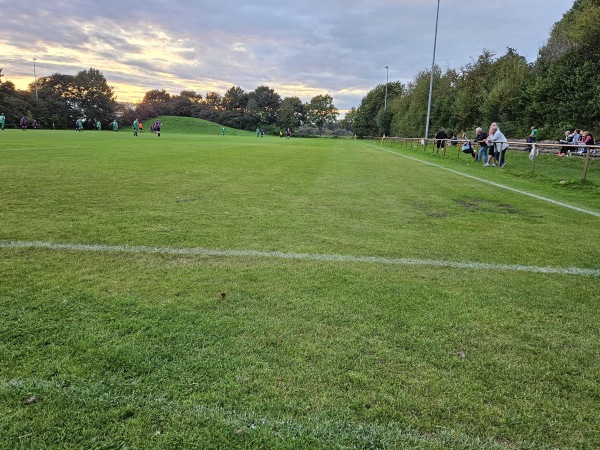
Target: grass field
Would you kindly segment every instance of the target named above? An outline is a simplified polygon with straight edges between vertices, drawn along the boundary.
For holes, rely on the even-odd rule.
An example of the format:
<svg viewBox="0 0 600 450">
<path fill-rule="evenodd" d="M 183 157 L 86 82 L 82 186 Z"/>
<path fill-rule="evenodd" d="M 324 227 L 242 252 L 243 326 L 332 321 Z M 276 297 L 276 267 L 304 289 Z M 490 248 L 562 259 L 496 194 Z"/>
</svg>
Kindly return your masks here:
<svg viewBox="0 0 600 450">
<path fill-rule="evenodd" d="M 600 447 L 600 320 L 600 198 L 598 166 L 594 160 L 587 183 L 578 182 L 581 161 L 540 159 L 540 174 L 531 178 L 526 154 L 509 154 L 506 170 L 477 167 L 466 159 L 444 158 L 413 149 L 343 139 L 278 139 L 229 130 L 224 138 L 214 126 L 165 117 L 161 138 L 146 132 L 135 139 L 130 132 L 10 131 L 0 134 L 0 448 L 302 448 L 535 449 Z"/>
</svg>

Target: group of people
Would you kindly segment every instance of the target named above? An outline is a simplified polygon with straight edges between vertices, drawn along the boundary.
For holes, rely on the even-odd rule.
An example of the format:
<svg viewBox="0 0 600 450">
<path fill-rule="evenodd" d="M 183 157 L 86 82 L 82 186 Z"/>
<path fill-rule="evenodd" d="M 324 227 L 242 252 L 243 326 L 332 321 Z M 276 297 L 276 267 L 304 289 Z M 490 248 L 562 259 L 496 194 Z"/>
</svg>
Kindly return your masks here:
<svg viewBox="0 0 600 450">
<path fill-rule="evenodd" d="M 493 121 L 487 133 L 480 127 L 475 128 L 476 136 L 472 142 L 464 132 L 462 138 L 465 144 L 461 147 L 463 152 L 472 156 L 475 161 L 482 162 L 484 166 L 494 166 L 505 167 L 505 155 L 506 151 L 509 147 L 508 140 L 499 128 L 497 123 Z M 435 136 L 437 151 L 442 150 L 442 154 L 445 154 L 446 143 L 449 139 L 451 145 L 458 145 L 458 140 L 453 132 L 450 139 L 442 127 Z M 532 132 L 531 139 L 537 138 L 537 129 L 532 126 Z M 474 143 L 480 147 L 477 151 L 473 148 Z"/>
<path fill-rule="evenodd" d="M 565 137 L 558 142 L 562 144 L 567 144 L 561 148 L 561 149 L 557 155 L 562 156 L 570 155 L 573 148 L 575 154 L 586 154 L 587 150 L 586 146 L 595 145 L 594 138 L 592 134 L 587 130 L 576 129 L 573 131 L 569 130 L 565 131 Z M 578 147 L 571 147 L 576 146 Z"/>
<path fill-rule="evenodd" d="M 143 133 L 143 124 L 137 117 L 132 124 L 132 128 L 134 136 L 138 136 L 138 133 Z M 157 120 L 150 126 L 150 129 L 153 134 L 157 134 L 158 137 L 160 137 L 161 122 Z"/>
</svg>

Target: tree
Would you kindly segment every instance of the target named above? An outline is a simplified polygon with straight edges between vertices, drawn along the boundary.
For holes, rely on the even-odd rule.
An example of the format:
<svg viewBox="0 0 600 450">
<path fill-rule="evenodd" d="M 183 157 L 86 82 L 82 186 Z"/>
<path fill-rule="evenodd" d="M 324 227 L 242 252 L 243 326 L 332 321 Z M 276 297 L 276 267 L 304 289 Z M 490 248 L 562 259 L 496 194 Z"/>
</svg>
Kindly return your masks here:
<svg viewBox="0 0 600 450">
<path fill-rule="evenodd" d="M 277 113 L 277 124 L 280 128 L 285 129 L 289 128 L 294 129 L 300 126 L 305 120 L 304 106 L 299 97 L 287 97 L 283 99 Z"/>
<path fill-rule="evenodd" d="M 171 99 L 171 95 L 165 90 L 159 90 L 155 89 L 147 92 L 144 96 L 141 103 L 151 107 L 156 111 L 157 115 L 164 115 L 167 113 L 168 105 Z"/>
<path fill-rule="evenodd" d="M 362 100 L 356 115 L 355 131 L 358 136 L 380 136 L 384 134 L 390 135 L 390 129 L 392 117 L 392 112 L 389 107 L 384 113 L 385 107 L 385 100 L 386 84 L 380 84 L 370 91 L 367 94 Z M 404 86 L 399 82 L 387 83 L 387 99 L 388 107 L 392 103 L 394 99 L 402 95 L 404 91 Z"/>
<path fill-rule="evenodd" d="M 113 88 L 109 86 L 105 78 L 100 71 L 92 68 L 80 72 L 74 76 L 70 75 L 56 74 L 46 77 L 42 77 L 37 80 L 37 86 L 39 100 L 32 103 L 31 108 L 32 118 L 40 119 L 45 123 L 64 128 L 70 128 L 74 120 L 79 117 L 86 119 L 91 123 L 97 121 L 109 122 L 113 120 L 116 106 Z M 32 82 L 29 86 L 29 92 L 34 93 L 36 86 Z"/>
<path fill-rule="evenodd" d="M 305 105 L 305 108 L 308 122 L 313 125 L 318 127 L 320 136 L 322 136 L 322 131 L 325 124 L 336 121 L 337 117 L 339 114 L 338 109 L 334 106 L 332 97 L 328 94 L 324 95 L 318 95 L 312 98 L 309 103 Z"/>
<path fill-rule="evenodd" d="M 264 114 L 263 117 L 267 120 L 269 124 L 275 123 L 277 118 L 277 112 L 281 103 L 281 97 L 273 89 L 266 86 L 260 86 L 248 94 L 249 98 L 254 100 L 258 109 Z"/>
<path fill-rule="evenodd" d="M 115 96 L 113 88 L 109 86 L 106 79 L 100 71 L 93 68 L 79 72 L 74 79 L 73 96 L 70 100 L 74 102 L 82 117 L 94 122 L 99 120 L 108 124 L 114 114 L 115 106 Z"/>
<path fill-rule="evenodd" d="M 221 108 L 222 98 L 220 94 L 216 92 L 212 91 L 211 92 L 207 92 L 207 93 L 204 100 L 204 104 L 208 106 L 211 109 L 216 110 L 220 110 Z"/>
<path fill-rule="evenodd" d="M 351 109 L 347 112 L 345 116 L 340 122 L 340 123 L 343 127 L 345 129 L 349 131 L 354 132 L 354 128 L 356 119 L 358 112 L 357 108 L 355 107 L 351 107 Z"/>
<path fill-rule="evenodd" d="M 233 86 L 227 90 L 222 99 L 222 105 L 224 109 L 230 111 L 234 111 L 244 113 L 246 105 L 248 101 L 248 96 L 242 88 L 238 86 Z"/>
</svg>

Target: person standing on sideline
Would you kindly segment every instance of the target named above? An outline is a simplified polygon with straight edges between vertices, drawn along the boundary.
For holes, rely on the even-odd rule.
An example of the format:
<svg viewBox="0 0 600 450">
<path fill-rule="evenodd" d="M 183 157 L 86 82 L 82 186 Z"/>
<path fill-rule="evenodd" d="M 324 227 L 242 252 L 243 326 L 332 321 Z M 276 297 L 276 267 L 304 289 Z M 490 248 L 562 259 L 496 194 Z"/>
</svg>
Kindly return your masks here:
<svg viewBox="0 0 600 450">
<path fill-rule="evenodd" d="M 226 130 L 224 126 L 223 128 L 222 126 L 221 131 L 222 136 L 225 136 Z"/>
<path fill-rule="evenodd" d="M 114 132 L 118 132 L 119 126 L 118 128 L 118 123 L 115 118 L 111 124 L 112 128 Z"/>
<path fill-rule="evenodd" d="M 99 132 L 101 129 L 101 122 L 99 119 L 96 123 L 96 128 Z"/>
<path fill-rule="evenodd" d="M 157 134 L 157 137 L 160 137 L 161 125 L 162 125 L 160 121 L 157 120 L 154 124 L 154 130 Z"/>
<path fill-rule="evenodd" d="M 140 120 L 138 123 L 139 132 L 142 133 L 143 133 L 143 124 Z"/>
<path fill-rule="evenodd" d="M 442 150 L 442 154 L 445 154 L 446 140 L 448 137 L 443 127 L 437 133 L 435 136 L 436 144 L 436 149 L 437 147 L 436 153 L 439 153 L 440 147 Z"/>
<path fill-rule="evenodd" d="M 536 142 L 537 138 L 537 134 L 538 132 L 535 126 L 532 126 L 531 128 L 531 132 L 526 141 L 527 143 L 532 144 Z M 527 149 L 528 151 L 532 149 L 532 147 L 531 145 L 527 147 Z"/>
<path fill-rule="evenodd" d="M 531 129 L 531 133 L 529 137 L 531 143 L 535 143 L 537 141 L 537 137 L 538 131 L 536 127 L 532 125 Z"/>
<path fill-rule="evenodd" d="M 81 118 L 78 118 L 77 121 L 77 131 L 82 132 L 83 132 L 83 122 Z"/>
<path fill-rule="evenodd" d="M 138 136 L 139 126 L 139 122 L 137 118 L 133 121 L 132 127 L 134 135 L 134 136 Z"/>
<path fill-rule="evenodd" d="M 483 131 L 481 127 L 477 127 L 475 131 L 476 131 L 476 136 L 474 142 L 479 144 L 480 147 L 478 153 L 477 158 L 477 162 L 483 162 L 485 165 L 487 161 L 488 149 L 487 142 L 486 142 L 488 135 L 487 133 Z"/>
<path fill-rule="evenodd" d="M 260 135 L 261 130 L 259 129 L 261 128 L 257 127 L 256 132 L 256 137 L 258 138 Z"/>
<path fill-rule="evenodd" d="M 5 124 L 5 117 L 4 113 L 0 113 L 0 123 L 1 131 L 4 132 Z"/>
<path fill-rule="evenodd" d="M 286 140 L 289 140 L 291 136 L 291 129 L 288 127 L 286 131 Z"/>
<path fill-rule="evenodd" d="M 493 145 L 494 151 L 494 157 L 498 162 L 501 168 L 505 167 L 505 153 L 509 146 L 507 140 L 505 136 L 500 130 L 496 122 L 491 124 L 488 140 L 488 145 Z"/>
<path fill-rule="evenodd" d="M 23 131 L 25 131 L 27 127 L 27 120 L 25 116 L 22 116 L 20 120 L 20 125 Z"/>
</svg>

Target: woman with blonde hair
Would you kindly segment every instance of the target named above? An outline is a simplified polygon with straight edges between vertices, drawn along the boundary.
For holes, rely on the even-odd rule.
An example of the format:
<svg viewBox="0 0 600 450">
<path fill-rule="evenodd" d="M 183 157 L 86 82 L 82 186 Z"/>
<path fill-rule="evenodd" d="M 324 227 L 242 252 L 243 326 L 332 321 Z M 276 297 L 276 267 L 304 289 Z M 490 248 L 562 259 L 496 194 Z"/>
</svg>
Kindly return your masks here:
<svg viewBox="0 0 600 450">
<path fill-rule="evenodd" d="M 505 153 L 509 146 L 507 139 L 503 133 L 500 130 L 496 122 L 493 122 L 490 127 L 488 139 L 487 141 L 489 146 L 493 145 L 494 157 L 499 164 L 501 168 L 505 166 Z M 496 164 L 492 164 L 493 167 Z"/>
</svg>

